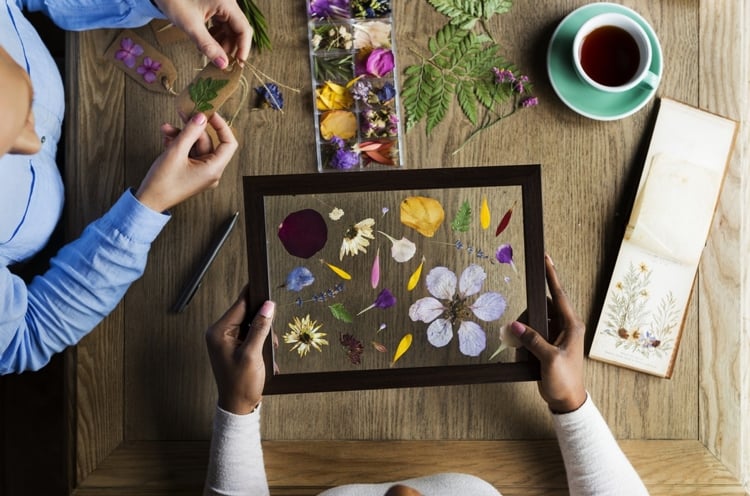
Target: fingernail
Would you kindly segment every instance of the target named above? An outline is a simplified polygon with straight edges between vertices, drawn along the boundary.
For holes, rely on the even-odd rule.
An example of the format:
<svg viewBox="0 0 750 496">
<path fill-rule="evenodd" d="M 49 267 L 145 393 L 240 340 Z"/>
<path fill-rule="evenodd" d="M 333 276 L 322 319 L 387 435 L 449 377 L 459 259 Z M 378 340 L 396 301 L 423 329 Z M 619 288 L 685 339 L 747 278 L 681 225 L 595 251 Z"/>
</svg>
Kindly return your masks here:
<svg viewBox="0 0 750 496">
<path fill-rule="evenodd" d="M 193 123 L 200 125 L 204 124 L 206 122 L 206 118 L 205 114 L 201 113 L 197 113 L 191 119 Z"/>
<path fill-rule="evenodd" d="M 274 314 L 275 308 L 275 303 L 272 301 L 265 301 L 261 308 L 259 312 L 260 315 L 267 318 L 272 318 Z"/>
<path fill-rule="evenodd" d="M 519 337 L 526 332 L 526 327 L 521 323 L 517 321 L 513 321 L 515 322 L 512 322 L 510 327 L 513 334 L 518 337 Z"/>
<path fill-rule="evenodd" d="M 554 262 L 550 255 L 546 253 L 545 254 L 545 258 L 549 260 L 550 264 L 553 266 L 555 266 Z"/>
<path fill-rule="evenodd" d="M 218 68 L 223 69 L 227 66 L 227 61 L 225 58 L 220 56 L 214 59 L 213 62 Z"/>
</svg>

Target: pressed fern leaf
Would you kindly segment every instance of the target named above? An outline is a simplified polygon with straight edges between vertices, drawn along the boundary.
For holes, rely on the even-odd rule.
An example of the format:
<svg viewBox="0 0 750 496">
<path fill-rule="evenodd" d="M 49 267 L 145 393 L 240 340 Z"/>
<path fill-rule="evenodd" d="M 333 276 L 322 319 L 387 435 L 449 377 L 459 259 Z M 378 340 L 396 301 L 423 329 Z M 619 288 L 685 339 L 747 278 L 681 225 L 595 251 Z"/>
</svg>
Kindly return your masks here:
<svg viewBox="0 0 750 496">
<path fill-rule="evenodd" d="M 455 217 L 451 223 L 452 230 L 459 232 L 466 232 L 470 229 L 472 212 L 470 204 L 466 199 L 461 205 Z"/>
<path fill-rule="evenodd" d="M 450 18 L 450 24 L 466 30 L 472 29 L 478 20 L 489 20 L 494 14 L 501 14 L 509 11 L 512 6 L 512 0 L 428 0 L 429 3 L 439 12 Z"/>
</svg>

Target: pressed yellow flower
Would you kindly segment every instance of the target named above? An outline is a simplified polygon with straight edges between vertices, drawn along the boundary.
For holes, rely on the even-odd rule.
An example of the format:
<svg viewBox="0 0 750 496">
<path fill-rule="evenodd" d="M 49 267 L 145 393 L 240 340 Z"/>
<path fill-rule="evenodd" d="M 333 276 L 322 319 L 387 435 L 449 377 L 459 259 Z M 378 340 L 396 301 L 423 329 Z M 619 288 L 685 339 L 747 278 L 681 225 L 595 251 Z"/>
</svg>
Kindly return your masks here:
<svg viewBox="0 0 750 496">
<path fill-rule="evenodd" d="M 340 250 L 340 260 L 343 260 L 344 255 L 357 255 L 359 252 L 366 253 L 366 247 L 369 246 L 369 239 L 374 239 L 373 228 L 375 221 L 373 218 L 367 218 L 353 225 L 348 228 L 344 236 Z"/>
<path fill-rule="evenodd" d="M 313 348 L 322 352 L 321 346 L 329 344 L 327 340 L 322 338 L 327 334 L 317 331 L 321 328 L 322 324 L 318 324 L 316 320 L 311 320 L 309 314 L 302 318 L 294 317 L 293 322 L 287 325 L 292 330 L 283 336 L 285 343 L 290 344 L 294 344 L 290 351 L 296 350 L 300 357 L 304 356 Z"/>
<path fill-rule="evenodd" d="M 649 269 L 647 265 L 643 262 L 641 262 L 639 266 L 639 270 L 643 273 L 648 272 Z"/>
<path fill-rule="evenodd" d="M 353 80 L 345 87 L 330 81 L 326 81 L 322 86 L 316 89 L 316 105 L 318 110 L 326 110 L 349 109 L 353 106 L 354 101 L 348 89 L 355 80 Z"/>
<path fill-rule="evenodd" d="M 320 121 L 320 132 L 323 139 L 328 140 L 336 136 L 344 140 L 352 139 L 357 133 L 357 119 L 353 112 L 345 110 L 329 110 L 322 115 Z"/>
</svg>

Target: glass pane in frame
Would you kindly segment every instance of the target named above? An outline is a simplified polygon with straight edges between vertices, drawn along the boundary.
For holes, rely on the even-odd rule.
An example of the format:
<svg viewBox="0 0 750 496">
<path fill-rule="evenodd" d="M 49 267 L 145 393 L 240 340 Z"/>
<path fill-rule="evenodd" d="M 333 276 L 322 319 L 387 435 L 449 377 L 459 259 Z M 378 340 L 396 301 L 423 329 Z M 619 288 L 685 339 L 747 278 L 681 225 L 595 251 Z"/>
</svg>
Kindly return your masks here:
<svg viewBox="0 0 750 496">
<path fill-rule="evenodd" d="M 522 349 L 503 348 L 502 329 L 528 308 L 532 325 L 546 333 L 539 166 L 508 166 L 459 169 L 425 169 L 385 174 L 371 171 L 340 177 L 314 175 L 245 177 L 247 231 L 251 289 L 251 309 L 269 298 L 277 302 L 274 329 L 276 348 L 270 339 L 266 347 L 268 374 L 266 393 L 296 392 L 537 379 L 539 364 Z M 410 338 L 411 344 L 396 360 L 396 353 Z"/>
</svg>

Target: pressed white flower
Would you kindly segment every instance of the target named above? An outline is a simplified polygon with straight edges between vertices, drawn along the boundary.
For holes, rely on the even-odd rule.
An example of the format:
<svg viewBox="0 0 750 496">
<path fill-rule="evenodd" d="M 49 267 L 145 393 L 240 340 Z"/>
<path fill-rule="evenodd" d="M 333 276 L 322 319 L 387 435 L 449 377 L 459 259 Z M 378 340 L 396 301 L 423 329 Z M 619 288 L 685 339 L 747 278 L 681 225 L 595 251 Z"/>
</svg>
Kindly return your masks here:
<svg viewBox="0 0 750 496">
<path fill-rule="evenodd" d="M 309 314 L 302 318 L 294 317 L 292 322 L 287 325 L 292 330 L 283 336 L 285 343 L 290 344 L 294 344 L 290 350 L 291 351 L 296 349 L 300 357 L 304 356 L 313 348 L 322 352 L 321 346 L 329 344 L 327 340 L 323 338 L 327 333 L 318 332 L 322 325 L 311 319 Z"/>
<path fill-rule="evenodd" d="M 336 221 L 340 220 L 343 216 L 344 212 L 341 208 L 335 207 L 328 215 L 331 220 Z"/>
<path fill-rule="evenodd" d="M 480 266 L 473 264 L 464 270 L 459 280 L 447 267 L 434 267 L 426 277 L 427 289 L 432 296 L 419 299 L 409 308 L 409 315 L 412 321 L 421 321 L 429 324 L 427 331 L 428 341 L 435 347 L 445 346 L 451 341 L 456 327 L 459 340 L 459 349 L 463 355 L 477 356 L 486 348 L 486 335 L 484 330 L 478 323 L 468 320 L 473 316 L 484 321 L 499 320 L 506 308 L 506 301 L 501 294 L 493 292 L 482 293 L 472 304 L 468 301 L 470 297 L 479 293 L 486 278 L 486 273 Z"/>
<path fill-rule="evenodd" d="M 375 220 L 371 218 L 367 218 L 349 227 L 344 236 L 340 250 L 340 260 L 343 260 L 344 255 L 357 255 L 359 252 L 366 253 L 366 247 L 370 245 L 369 240 L 374 239 L 373 228 Z"/>
</svg>

